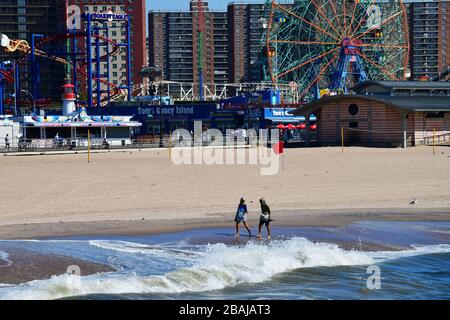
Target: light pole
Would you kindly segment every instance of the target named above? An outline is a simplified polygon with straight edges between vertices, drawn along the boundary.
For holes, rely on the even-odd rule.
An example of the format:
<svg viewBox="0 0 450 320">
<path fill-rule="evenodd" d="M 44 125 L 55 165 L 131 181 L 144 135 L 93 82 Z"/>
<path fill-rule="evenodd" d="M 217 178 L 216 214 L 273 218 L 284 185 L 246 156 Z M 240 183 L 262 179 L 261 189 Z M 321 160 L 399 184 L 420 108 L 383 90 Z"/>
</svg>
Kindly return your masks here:
<svg viewBox="0 0 450 320">
<path fill-rule="evenodd" d="M 33 109 L 33 113 L 36 114 L 35 101 L 33 96 L 28 90 L 22 89 L 21 92 L 28 94 L 31 98 L 32 99 Z"/>
</svg>

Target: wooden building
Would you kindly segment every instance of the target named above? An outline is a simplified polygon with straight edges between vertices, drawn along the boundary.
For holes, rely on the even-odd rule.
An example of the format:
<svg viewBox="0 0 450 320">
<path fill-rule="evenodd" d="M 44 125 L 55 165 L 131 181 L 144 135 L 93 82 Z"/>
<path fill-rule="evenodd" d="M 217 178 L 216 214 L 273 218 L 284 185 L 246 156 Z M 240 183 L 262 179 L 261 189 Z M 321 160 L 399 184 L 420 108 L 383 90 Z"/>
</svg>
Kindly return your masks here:
<svg viewBox="0 0 450 320">
<path fill-rule="evenodd" d="M 307 119 L 313 114 L 317 116 L 317 140 L 320 145 L 340 145 L 343 137 L 346 145 L 378 146 L 383 147 L 405 147 L 431 143 L 434 136 L 439 142 L 450 141 L 450 83 L 446 82 L 386 81 L 375 82 L 367 81 L 354 88 L 354 94 L 324 97 L 308 104 L 294 111 L 294 115 L 303 116 Z M 307 146 L 309 141 L 307 132 Z M 310 128 L 307 123 L 306 128 Z"/>
</svg>

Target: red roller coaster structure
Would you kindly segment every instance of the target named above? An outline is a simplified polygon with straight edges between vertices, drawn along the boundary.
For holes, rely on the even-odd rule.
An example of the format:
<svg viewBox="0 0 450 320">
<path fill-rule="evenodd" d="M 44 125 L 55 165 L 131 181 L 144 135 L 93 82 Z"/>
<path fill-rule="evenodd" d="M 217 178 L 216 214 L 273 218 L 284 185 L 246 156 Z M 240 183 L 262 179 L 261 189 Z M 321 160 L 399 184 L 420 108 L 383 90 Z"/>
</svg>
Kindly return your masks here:
<svg viewBox="0 0 450 320">
<path fill-rule="evenodd" d="M 1 34 L 2 42 L 1 46 L 4 52 L 12 53 L 18 51 L 24 54 L 14 63 L 21 66 L 31 60 L 31 64 L 35 63 L 35 56 L 66 65 L 71 67 L 74 79 L 77 79 L 77 75 L 80 75 L 86 79 L 87 85 L 88 107 L 96 106 L 104 106 L 108 104 L 111 99 L 117 100 L 118 97 L 127 95 L 131 99 L 131 89 L 132 87 L 130 69 L 130 36 L 129 17 L 124 14 L 120 15 L 106 14 L 92 14 L 88 13 L 81 16 L 87 21 L 85 32 L 80 32 L 76 30 L 68 30 L 67 33 L 48 37 L 44 37 L 40 35 L 33 35 L 33 40 L 31 46 L 26 40 L 11 40 L 5 35 Z M 109 65 L 109 58 L 120 53 L 122 47 L 126 47 L 128 59 L 127 64 L 128 73 L 127 78 L 127 86 L 119 86 L 109 80 L 109 67 L 108 70 L 107 80 L 99 74 L 100 63 L 107 61 Z M 108 35 L 107 27 L 90 26 L 95 22 L 111 22 L 114 18 L 126 23 L 127 29 L 127 42 L 120 44 L 107 37 L 100 35 L 100 30 L 105 30 Z M 71 52 L 65 52 L 66 57 L 61 57 L 60 54 L 52 54 L 42 48 L 47 44 L 60 42 L 72 40 Z M 77 58 L 80 50 L 76 44 L 76 39 L 84 39 L 86 44 L 82 59 Z M 13 71 L 0 69 L 3 79 L 9 82 L 13 82 L 14 78 Z M 32 64 L 31 68 L 32 76 L 39 78 L 36 74 L 37 73 Z M 100 46 L 108 48 L 104 54 L 100 55 Z M 97 63 L 97 73 L 93 72 L 93 63 Z M 92 46 L 97 53 L 94 58 L 92 56 Z M 94 91 L 92 84 L 94 81 L 97 85 L 97 89 Z M 34 40 L 35 37 L 40 39 L 36 44 Z M 102 85 L 108 89 L 106 91 L 101 88 Z M 77 81 L 73 84 L 77 87 Z M 39 85 L 34 83 L 35 86 Z"/>
</svg>

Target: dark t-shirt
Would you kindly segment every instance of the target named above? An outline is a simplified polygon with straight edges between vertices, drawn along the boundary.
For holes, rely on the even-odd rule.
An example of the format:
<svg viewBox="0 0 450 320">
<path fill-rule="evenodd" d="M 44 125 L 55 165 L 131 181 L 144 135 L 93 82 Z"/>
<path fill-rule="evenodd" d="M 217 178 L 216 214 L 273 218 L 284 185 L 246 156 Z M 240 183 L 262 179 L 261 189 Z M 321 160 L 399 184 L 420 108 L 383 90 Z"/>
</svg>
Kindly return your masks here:
<svg viewBox="0 0 450 320">
<path fill-rule="evenodd" d="M 243 220 L 245 215 L 247 211 L 247 208 L 246 204 L 242 204 L 241 206 L 240 204 L 237 210 L 236 217 L 237 220 Z"/>
<path fill-rule="evenodd" d="M 267 204 L 263 204 L 262 206 L 261 204 L 261 213 L 260 220 L 265 222 L 266 221 L 270 221 L 271 219 L 270 217 L 271 213 L 270 209 Z"/>
</svg>

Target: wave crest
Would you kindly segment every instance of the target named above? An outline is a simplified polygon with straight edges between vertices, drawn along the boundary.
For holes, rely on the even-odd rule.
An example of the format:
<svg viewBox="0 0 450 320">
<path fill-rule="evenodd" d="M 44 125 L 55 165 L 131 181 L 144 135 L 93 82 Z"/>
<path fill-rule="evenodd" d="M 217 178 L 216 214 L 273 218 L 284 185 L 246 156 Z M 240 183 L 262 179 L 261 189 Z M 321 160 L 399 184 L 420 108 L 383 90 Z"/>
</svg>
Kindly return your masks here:
<svg viewBox="0 0 450 320">
<path fill-rule="evenodd" d="M 0 290 L 0 297 L 8 299 L 54 299 L 72 296 L 91 294 L 156 293 L 169 293 L 198 292 L 223 289 L 245 283 L 257 283 L 266 281 L 279 274 L 301 268 L 318 267 L 327 267 L 349 265 L 368 265 L 375 262 L 367 253 L 354 251 L 347 251 L 334 244 L 322 243 L 314 243 L 304 238 L 293 238 L 285 241 L 273 241 L 268 244 L 253 242 L 237 247 L 220 244 L 209 245 L 204 247 L 202 252 L 197 252 L 190 267 L 186 267 L 158 276 L 141 276 L 134 274 L 115 273 L 89 276 L 74 281 L 73 276 L 67 275 L 55 276 L 48 280 L 37 280 L 9 290 L 2 296 Z M 89 243 L 107 250 L 112 250 L 134 254 L 148 254 L 150 259 L 167 253 L 174 256 L 187 254 L 188 250 L 175 250 L 169 247 L 166 253 L 164 247 L 154 247 L 140 244 L 118 241 L 110 241 L 94 242 Z"/>
</svg>

